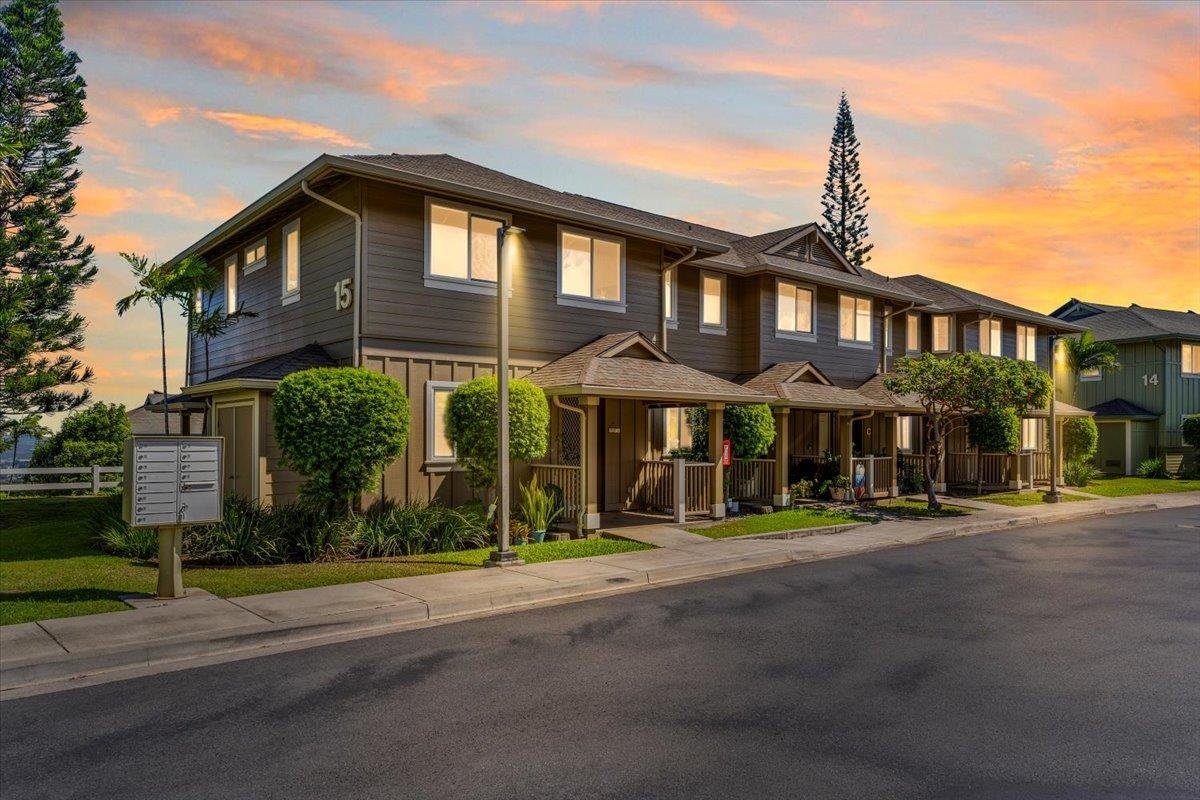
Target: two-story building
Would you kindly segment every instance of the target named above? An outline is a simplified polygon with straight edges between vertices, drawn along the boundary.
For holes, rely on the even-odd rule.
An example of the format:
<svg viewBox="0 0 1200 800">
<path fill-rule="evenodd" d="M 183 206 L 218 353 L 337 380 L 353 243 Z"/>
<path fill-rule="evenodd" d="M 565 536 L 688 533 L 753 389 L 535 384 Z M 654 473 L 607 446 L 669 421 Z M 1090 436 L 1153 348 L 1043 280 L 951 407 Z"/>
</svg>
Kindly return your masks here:
<svg viewBox="0 0 1200 800">
<path fill-rule="evenodd" d="M 1106 473 L 1132 475 L 1142 460 L 1161 456 L 1174 473 L 1196 454 L 1181 441 L 1180 431 L 1183 417 L 1200 413 L 1200 315 L 1190 310 L 1181 312 L 1130 305 L 1125 307 L 1086 302 L 1073 298 L 1051 313 L 1054 317 L 1087 327 L 1097 340 L 1116 343 L 1121 369 L 1110 372 L 1095 370 L 1078 375 L 1071 374 L 1063 362 L 1055 373 L 1058 397 L 1093 411 L 1100 435 L 1100 445 L 1096 457 L 1096 465 Z"/>
<path fill-rule="evenodd" d="M 227 438 L 227 485 L 231 491 L 268 501 L 294 497 L 300 478 L 282 467 L 271 420 L 273 389 L 287 373 L 312 366 L 356 364 L 394 376 L 408 393 L 414 419 L 407 452 L 384 471 L 381 494 L 459 502 L 468 497 L 443 426 L 445 403 L 455 385 L 495 370 L 498 231 L 507 224 L 523 230 L 504 246 L 512 265 L 510 369 L 542 387 L 552 399 L 552 448 L 544 464 L 528 466 L 564 488 L 569 503 L 594 529 L 602 512 L 639 507 L 719 514 L 723 493 L 776 500 L 810 461 L 831 457 L 868 476 L 868 496 L 895 495 L 897 454 L 919 447 L 919 408 L 884 391 L 883 378 L 895 357 L 925 351 L 952 352 L 984 346 L 991 355 L 1045 360 L 1048 333 L 1079 330 L 1076 326 L 917 276 L 894 280 L 848 263 L 814 223 L 751 237 L 552 189 L 446 155 L 321 156 L 180 254 L 199 254 L 222 275 L 215 302 L 256 312 L 207 346 L 191 341 L 185 403 L 207 405 L 210 431 Z M 778 438 L 770 458 L 722 466 L 719 437 L 712 437 L 709 461 L 678 468 L 663 455 L 690 440 L 683 409 L 702 405 L 717 431 L 727 404 L 766 402 L 775 408 Z"/>
</svg>

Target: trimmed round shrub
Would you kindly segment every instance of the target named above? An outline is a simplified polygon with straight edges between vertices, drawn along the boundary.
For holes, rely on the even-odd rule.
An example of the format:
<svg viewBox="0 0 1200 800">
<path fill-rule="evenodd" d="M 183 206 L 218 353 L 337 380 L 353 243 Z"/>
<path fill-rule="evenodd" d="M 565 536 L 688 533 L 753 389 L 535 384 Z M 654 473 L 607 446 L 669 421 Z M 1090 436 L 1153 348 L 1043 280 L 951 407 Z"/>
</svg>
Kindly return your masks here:
<svg viewBox="0 0 1200 800">
<path fill-rule="evenodd" d="M 384 466 L 403 453 L 407 444 L 410 418 L 408 399 L 399 383 L 386 375 L 361 368 L 336 367 L 303 370 L 287 376 L 279 384 L 273 398 L 275 436 L 282 451 L 285 465 L 303 474 L 308 479 L 301 488 L 302 497 L 338 508 L 346 508 L 356 496 L 375 487 Z"/>
<path fill-rule="evenodd" d="M 723 418 L 723 435 L 730 439 L 733 457 L 747 459 L 759 458 L 768 453 L 774 442 L 775 432 L 774 418 L 769 406 L 765 404 L 731 405 L 725 407 Z M 692 434 L 692 449 L 700 458 L 708 459 L 708 410 L 703 407 L 690 407 L 687 411 L 687 418 Z"/>
<path fill-rule="evenodd" d="M 498 378 L 490 375 L 480 377 L 459 386 L 449 396 L 446 411 L 446 433 L 454 448 L 458 464 L 464 469 L 468 484 L 477 489 L 489 489 L 498 483 Z M 544 456 L 548 448 L 550 415 L 548 402 L 542 389 L 524 379 L 510 379 L 509 384 L 509 455 L 513 461 L 531 461 Z"/>
<path fill-rule="evenodd" d="M 1181 435 L 1183 443 L 1193 447 L 1200 448 L 1200 414 L 1185 416 L 1181 426 Z"/>
<path fill-rule="evenodd" d="M 1071 417 L 1063 422 L 1063 454 L 1066 461 L 1084 460 L 1091 459 L 1098 447 L 1099 441 L 1098 427 L 1092 417 Z"/>
<path fill-rule="evenodd" d="M 1021 423 L 1015 412 L 1009 409 L 1001 409 L 969 417 L 967 421 L 967 437 L 969 445 L 985 453 L 1015 453 L 1020 449 L 1021 439 Z"/>
</svg>

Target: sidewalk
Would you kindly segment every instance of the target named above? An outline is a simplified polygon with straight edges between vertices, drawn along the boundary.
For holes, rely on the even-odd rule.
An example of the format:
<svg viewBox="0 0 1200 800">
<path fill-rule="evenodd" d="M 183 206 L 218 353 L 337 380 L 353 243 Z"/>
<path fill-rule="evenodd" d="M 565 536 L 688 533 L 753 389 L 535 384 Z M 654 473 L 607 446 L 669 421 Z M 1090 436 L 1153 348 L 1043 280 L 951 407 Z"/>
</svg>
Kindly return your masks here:
<svg viewBox="0 0 1200 800">
<path fill-rule="evenodd" d="M 654 544 L 659 549 L 498 569 L 455 572 L 373 581 L 226 599 L 191 588 L 186 598 L 170 601 L 130 600 L 135 610 L 0 627 L 0 699 L 218 662 L 485 615 L 513 609 L 586 598 L 757 569 L 818 560 L 1016 527 L 1098 516 L 1200 505 L 1200 491 L 1015 508 L 991 504 L 967 517 L 894 520 L 823 534 L 809 530 L 713 540 L 667 525 L 625 527 L 613 534 Z"/>
</svg>

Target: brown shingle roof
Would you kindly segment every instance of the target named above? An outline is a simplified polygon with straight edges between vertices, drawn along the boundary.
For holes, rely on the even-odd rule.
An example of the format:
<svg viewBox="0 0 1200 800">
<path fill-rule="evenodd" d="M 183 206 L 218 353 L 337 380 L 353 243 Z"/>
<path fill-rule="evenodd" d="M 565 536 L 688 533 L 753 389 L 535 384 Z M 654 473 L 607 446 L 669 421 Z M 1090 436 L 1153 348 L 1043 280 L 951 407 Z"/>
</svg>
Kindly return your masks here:
<svg viewBox="0 0 1200 800">
<path fill-rule="evenodd" d="M 975 311 L 997 314 L 1025 322 L 1036 324 L 1063 331 L 1077 331 L 1083 329 L 1079 324 L 1052 317 L 967 289 L 922 275 L 909 275 L 895 278 L 891 282 L 930 299 L 934 305 L 921 310 L 946 312 Z"/>
<path fill-rule="evenodd" d="M 865 394 L 859 390 L 833 386 L 813 363 L 807 362 L 785 362 L 774 365 L 748 380 L 745 386 L 759 392 L 796 404 L 815 407 L 860 410 L 895 410 L 897 406 L 890 397 L 879 398 Z M 799 378 L 806 373 L 817 380 L 803 380 Z"/>
</svg>

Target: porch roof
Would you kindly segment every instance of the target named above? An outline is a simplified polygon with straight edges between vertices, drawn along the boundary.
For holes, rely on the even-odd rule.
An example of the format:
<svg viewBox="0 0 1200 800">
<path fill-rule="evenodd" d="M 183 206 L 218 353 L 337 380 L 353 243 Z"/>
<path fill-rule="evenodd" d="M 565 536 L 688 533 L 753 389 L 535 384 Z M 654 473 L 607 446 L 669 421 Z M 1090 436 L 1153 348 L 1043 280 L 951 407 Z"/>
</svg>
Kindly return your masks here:
<svg viewBox="0 0 1200 800">
<path fill-rule="evenodd" d="M 1080 408 L 1062 401 L 1056 401 L 1055 406 L 1056 415 L 1060 417 L 1079 417 L 1094 416 L 1094 412 Z M 1026 412 L 1025 416 L 1031 418 L 1049 418 L 1049 409 L 1048 408 L 1036 409 Z"/>
<path fill-rule="evenodd" d="M 888 393 L 866 393 L 861 389 L 845 388 L 834 385 L 811 361 L 778 363 L 751 378 L 744 384 L 748 388 L 772 396 L 773 404 L 827 409 L 862 410 L 899 410 L 904 408 Z"/>
<path fill-rule="evenodd" d="M 624 397 L 685 403 L 708 402 L 769 403 L 773 398 L 679 363 L 639 332 L 622 332 L 603 336 L 533 372 L 526 378 L 549 394 Z"/>
</svg>

